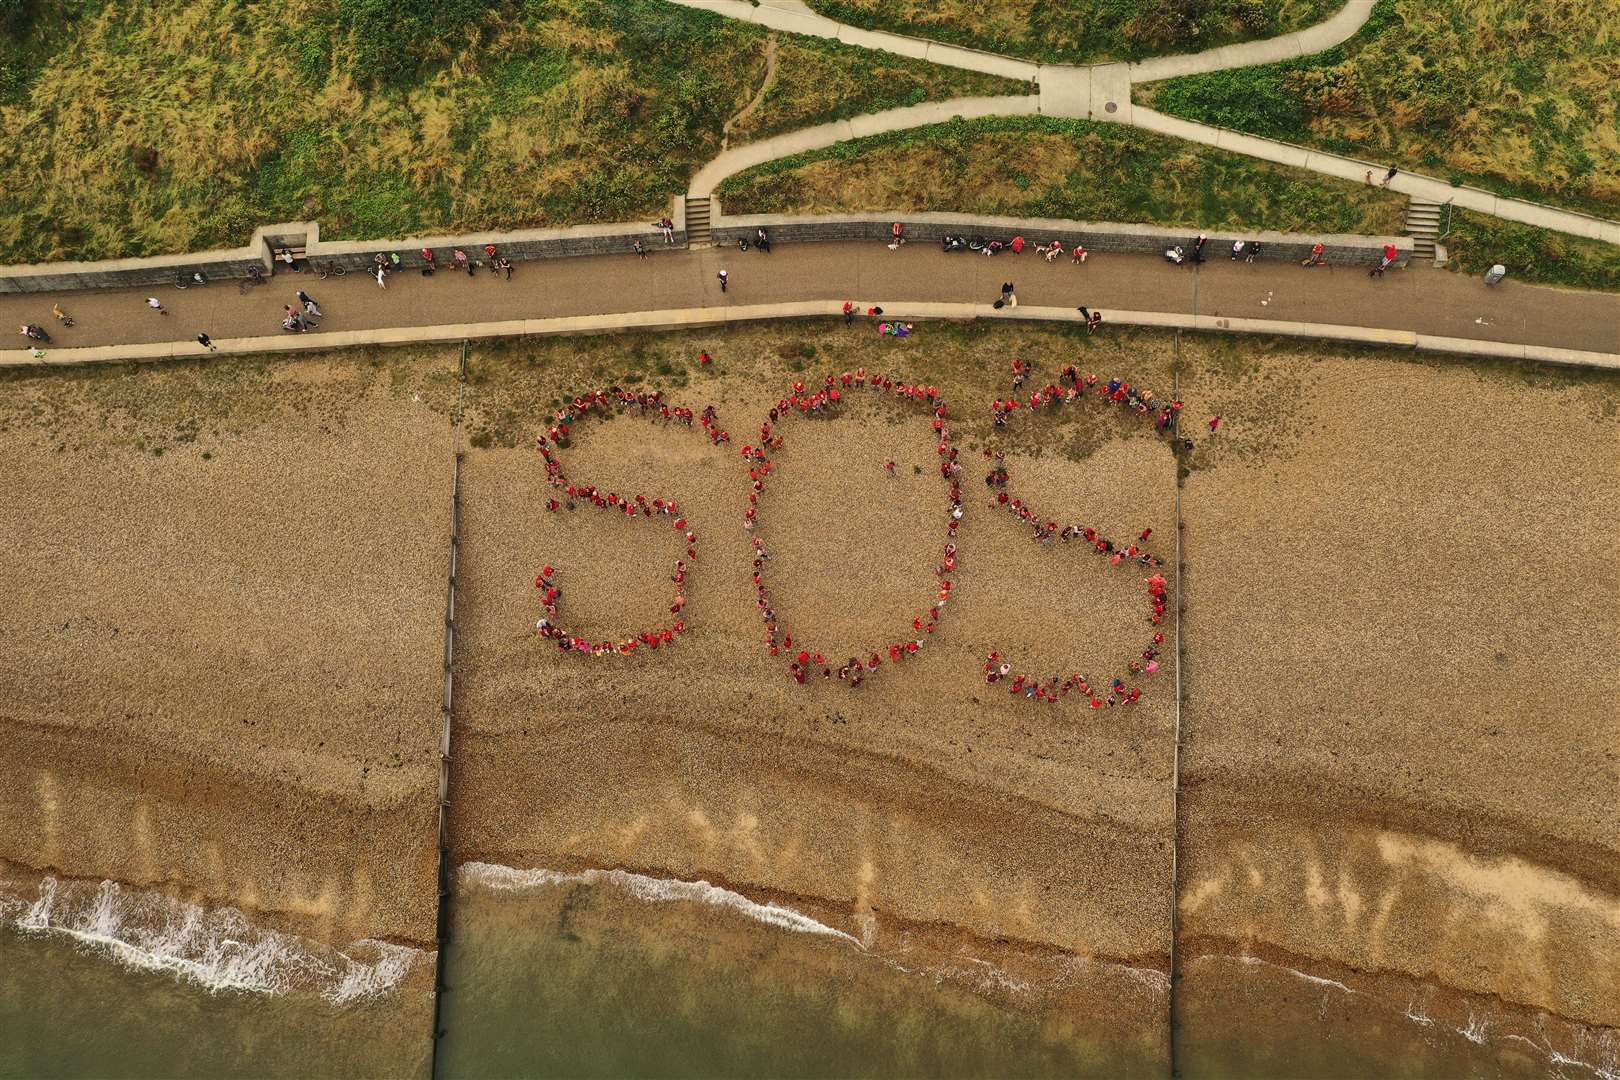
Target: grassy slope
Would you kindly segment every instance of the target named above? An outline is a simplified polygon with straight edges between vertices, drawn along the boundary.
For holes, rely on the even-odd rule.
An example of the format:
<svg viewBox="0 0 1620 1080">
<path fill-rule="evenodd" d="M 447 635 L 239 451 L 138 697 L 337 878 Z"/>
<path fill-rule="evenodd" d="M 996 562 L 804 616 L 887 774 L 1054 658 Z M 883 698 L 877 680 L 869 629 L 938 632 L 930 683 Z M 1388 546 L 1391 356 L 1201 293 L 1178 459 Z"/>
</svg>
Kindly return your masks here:
<svg viewBox="0 0 1620 1080">
<path fill-rule="evenodd" d="M 1084 63 L 1193 51 L 1290 32 L 1326 19 L 1342 4 L 1339 0 L 1038 0 L 809 0 L 810 6 L 826 16 L 866 28 L 887 30 L 1036 60 Z"/>
<path fill-rule="evenodd" d="M 764 165 L 726 181 L 719 192 L 729 212 L 812 212 L 881 209 L 932 210 L 1148 223 L 1195 228 L 1266 228 L 1301 231 L 1398 233 L 1405 199 L 1379 189 L 1333 180 L 1116 125 L 1046 118 L 1009 118 L 957 122 L 873 137 Z"/>
<path fill-rule="evenodd" d="M 373 89 L 356 65 L 357 42 L 342 30 L 339 0 L 47 0 L 41 68 L 23 73 L 0 99 L 0 262 L 139 255 L 241 244 L 262 222 L 317 217 L 330 237 L 386 237 L 430 230 L 515 227 L 656 216 L 695 168 L 719 150 L 721 125 L 753 95 L 765 70 L 763 30 L 653 0 L 532 0 L 521 5 L 500 3 L 429 51 L 415 74 Z M 769 105 L 736 140 L 871 109 L 963 94 L 1015 92 L 1018 84 L 824 42 L 787 38 Z"/>
<path fill-rule="evenodd" d="M 1473 183 L 1501 193 L 1550 202 L 1611 217 L 1620 216 L 1620 0 L 1527 0 L 1383 0 L 1364 31 L 1339 48 L 1295 61 L 1174 80 L 1138 91 L 1138 99 L 1166 112 L 1255 133 L 1325 147 Z"/>
<path fill-rule="evenodd" d="M 1620 290 L 1620 246 L 1577 237 L 1464 211 L 1456 212 L 1445 240 L 1452 268 L 1473 275 L 1481 275 L 1493 264 L 1499 263 L 1507 267 L 1512 277 L 1524 281 L 1612 291 Z"/>
</svg>

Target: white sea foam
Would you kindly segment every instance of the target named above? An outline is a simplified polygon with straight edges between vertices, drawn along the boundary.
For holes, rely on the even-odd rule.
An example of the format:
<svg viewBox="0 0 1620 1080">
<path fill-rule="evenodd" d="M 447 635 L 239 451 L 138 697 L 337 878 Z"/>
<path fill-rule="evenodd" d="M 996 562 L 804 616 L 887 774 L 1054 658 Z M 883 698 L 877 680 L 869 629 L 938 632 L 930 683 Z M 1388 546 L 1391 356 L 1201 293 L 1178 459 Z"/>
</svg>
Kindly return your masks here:
<svg viewBox="0 0 1620 1080">
<path fill-rule="evenodd" d="M 656 878 L 619 870 L 591 869 L 576 873 L 566 873 L 543 869 L 520 870 L 499 864 L 469 862 L 459 867 L 463 880 L 492 890 L 521 891 L 565 884 L 611 885 L 647 903 L 690 902 L 707 904 L 729 909 L 750 918 L 788 931 L 834 937 L 864 949 L 862 942 L 854 936 L 826 925 L 793 909 L 773 903 L 760 904 L 740 894 L 706 882 Z"/>
<path fill-rule="evenodd" d="M 1542 1041 L 1537 1041 L 1516 1033 L 1493 1033 L 1489 1016 L 1470 1011 L 1466 1025 L 1461 1028 L 1435 1021 L 1416 1000 L 1410 1000 L 1401 1015 L 1416 1024 L 1451 1031 L 1477 1045 L 1484 1045 L 1488 1040 L 1517 1041 L 1529 1046 L 1553 1065 L 1577 1068 L 1604 1080 L 1620 1080 L 1620 1036 L 1606 1029 L 1577 1049 L 1587 1057 L 1571 1056 L 1553 1047 L 1544 1032 L 1540 1032 Z M 1287 972 L 1308 982 L 1340 990 L 1348 994 L 1358 994 L 1356 990 L 1340 982 L 1308 974 L 1289 967 L 1249 956 L 1235 957 L 1247 965 L 1263 965 Z"/>
<path fill-rule="evenodd" d="M 1334 980 L 1309 974 L 1287 966 L 1270 962 L 1257 957 L 1245 955 L 1235 958 L 1247 965 L 1263 965 L 1287 972 L 1300 979 L 1324 987 L 1336 989 L 1346 994 L 1354 994 L 1358 992 L 1344 983 Z"/>
<path fill-rule="evenodd" d="M 42 880 L 32 901 L 11 893 L 0 906 L 5 922 L 24 934 L 62 937 L 134 969 L 167 973 L 210 991 L 272 995 L 298 990 L 314 991 L 336 1005 L 383 996 L 400 984 L 417 962 L 430 954 L 412 948 L 364 939 L 340 951 L 297 936 L 257 927 L 235 908 L 209 909 L 155 892 L 128 889 L 115 882 L 60 881 L 49 877 Z"/>
</svg>

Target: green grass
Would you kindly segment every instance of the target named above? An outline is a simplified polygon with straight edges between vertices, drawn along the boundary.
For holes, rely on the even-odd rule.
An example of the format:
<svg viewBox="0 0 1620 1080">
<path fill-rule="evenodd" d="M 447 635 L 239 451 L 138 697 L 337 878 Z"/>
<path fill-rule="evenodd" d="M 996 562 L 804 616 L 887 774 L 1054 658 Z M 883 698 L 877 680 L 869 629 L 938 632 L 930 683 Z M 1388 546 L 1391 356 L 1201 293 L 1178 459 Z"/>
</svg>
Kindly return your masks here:
<svg viewBox="0 0 1620 1080">
<path fill-rule="evenodd" d="M 1340 152 L 1483 187 L 1500 194 L 1556 204 L 1613 218 L 1620 215 L 1620 0 L 1512 3 L 1503 0 L 1381 0 L 1368 24 L 1348 42 L 1318 55 L 1286 62 L 1177 79 L 1137 90 L 1137 100 L 1174 115 Z"/>
<path fill-rule="evenodd" d="M 1620 246 L 1586 239 L 1464 211 L 1457 211 L 1445 240 L 1452 268 L 1471 275 L 1482 275 L 1491 265 L 1499 263 L 1508 268 L 1511 278 L 1530 282 L 1599 290 L 1620 290 Z"/>
<path fill-rule="evenodd" d="M 1289 32 L 1324 20 L 1342 4 L 1337 0 L 1037 0 L 808 0 L 812 8 L 826 16 L 861 27 L 891 31 L 1039 61 L 1085 63 L 1194 51 Z"/>
<path fill-rule="evenodd" d="M 0 86 L 0 262 L 133 256 L 241 245 L 259 223 L 316 218 L 330 238 L 383 238 L 427 231 L 479 230 L 656 218 L 697 168 L 720 150 L 722 125 L 756 94 L 765 72 L 765 30 L 658 0 L 554 0 L 381 4 L 372 0 L 43 0 L 20 42 L 28 64 L 13 65 Z M 782 37 L 777 77 L 766 105 L 732 141 L 902 102 L 1021 89 L 1014 83 L 837 44 Z"/>
<path fill-rule="evenodd" d="M 883 209 L 962 212 L 1156 224 L 1174 227 L 1389 234 L 1400 230 L 1404 199 L 1383 190 L 1326 178 L 1117 125 L 1037 117 L 961 121 L 875 136 L 759 166 L 724 182 L 719 193 L 728 212 L 802 213 Z"/>
</svg>

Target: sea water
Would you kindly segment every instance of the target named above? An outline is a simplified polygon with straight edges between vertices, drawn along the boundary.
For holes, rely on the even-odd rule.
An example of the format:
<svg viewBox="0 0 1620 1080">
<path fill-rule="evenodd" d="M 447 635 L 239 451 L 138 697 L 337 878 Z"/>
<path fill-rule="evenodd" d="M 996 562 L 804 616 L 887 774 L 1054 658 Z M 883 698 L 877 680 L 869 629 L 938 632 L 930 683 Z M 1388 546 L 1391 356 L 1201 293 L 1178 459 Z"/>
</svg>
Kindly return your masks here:
<svg viewBox="0 0 1620 1080">
<path fill-rule="evenodd" d="M 207 908 L 154 892 L 127 889 L 114 883 L 46 879 L 0 882 L 0 1077 L 173 1076 L 199 1077 L 426 1076 L 431 1059 L 432 953 L 387 943 L 363 941 L 341 949 L 256 926 L 233 908 Z"/>
<path fill-rule="evenodd" d="M 1169 982 L 1162 973 L 1066 956 L 1025 953 L 873 925 L 842 927 L 783 902 L 760 902 L 706 882 L 665 880 L 615 871 L 565 873 L 469 863 L 455 893 L 436 1063 L 441 1077 L 737 1076 L 1120 1077 L 1168 1075 Z M 45 879 L 0 894 L 0 1077 L 103 1076 L 423 1077 L 432 1068 L 433 953 L 373 941 L 335 948 L 254 925 L 239 913 L 107 884 Z M 1352 974 L 1312 972 L 1246 955 L 1188 958 L 1176 983 L 1176 1069 L 1185 1077 L 1560 1077 L 1620 1080 L 1620 1042 L 1613 1031 L 1584 1030 L 1521 1012 L 1490 1009 L 1419 985 L 1393 994 Z"/>
</svg>

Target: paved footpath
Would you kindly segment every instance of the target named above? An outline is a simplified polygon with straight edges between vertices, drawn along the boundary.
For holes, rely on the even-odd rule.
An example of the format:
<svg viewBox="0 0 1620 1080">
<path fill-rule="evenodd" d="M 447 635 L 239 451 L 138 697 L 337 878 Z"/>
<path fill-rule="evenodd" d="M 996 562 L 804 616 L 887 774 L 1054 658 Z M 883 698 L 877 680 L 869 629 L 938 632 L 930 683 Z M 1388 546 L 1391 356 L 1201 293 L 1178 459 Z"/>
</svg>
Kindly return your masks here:
<svg viewBox="0 0 1620 1080">
<path fill-rule="evenodd" d="M 946 65 L 1038 82 L 1039 94 L 965 99 L 883 111 L 846 121 L 788 133 L 730 149 L 703 167 L 690 184 L 691 195 L 711 194 L 723 180 L 754 165 L 849 139 L 941 122 L 956 114 L 971 117 L 1039 114 L 1119 123 L 1344 180 L 1362 181 L 1369 172 L 1380 178 L 1387 164 L 1343 156 L 1166 115 L 1132 103 L 1132 86 L 1169 77 L 1229 69 L 1310 55 L 1350 39 L 1369 19 L 1376 0 L 1351 0 L 1325 21 L 1295 33 L 1183 55 L 1154 58 L 1140 62 L 1075 65 L 1037 63 L 892 33 L 862 30 L 816 14 L 801 0 L 669 0 L 674 3 L 781 30 L 832 39 Z M 1401 194 L 1573 235 L 1620 245 L 1620 222 L 1508 197 L 1412 172 L 1403 168 L 1389 187 Z"/>
<path fill-rule="evenodd" d="M 296 336 L 280 329 L 282 309 L 304 287 L 328 314 L 318 330 L 299 336 L 299 346 L 317 343 L 325 331 L 397 330 L 389 339 L 410 340 L 409 328 L 576 316 L 718 308 L 849 299 L 864 305 L 914 303 L 988 304 L 1006 280 L 1015 282 L 1021 306 L 1070 312 L 1081 303 L 1093 308 L 1344 325 L 1475 340 L 1620 354 L 1620 296 L 1506 283 L 1490 289 L 1476 279 L 1426 267 L 1394 271 L 1377 280 L 1355 267 L 1304 269 L 1291 262 L 1243 264 L 1219 256 L 1199 269 L 1171 266 L 1154 256 L 1098 254 L 1079 267 L 1033 255 L 944 254 L 934 245 L 912 244 L 893 252 L 880 242 L 779 245 L 771 255 L 727 249 L 657 251 L 647 259 L 624 255 L 553 259 L 519 264 L 513 281 L 441 271 L 427 278 L 412 270 L 392 276 L 386 290 L 358 273 L 322 281 L 311 274 L 278 273 L 267 284 L 242 295 L 234 281 L 185 291 L 169 288 L 0 296 L 0 318 L 11 337 L 4 360 L 26 359 L 26 348 L 15 327 L 26 321 L 47 326 L 62 360 L 73 347 L 191 341 L 199 330 L 217 339 L 256 338 L 285 341 Z M 78 321 L 64 330 L 52 320 L 51 303 L 60 302 Z M 722 296 L 714 276 L 721 267 L 730 271 L 731 288 Z M 144 306 L 147 295 L 157 295 L 170 313 L 164 316 Z"/>
</svg>

